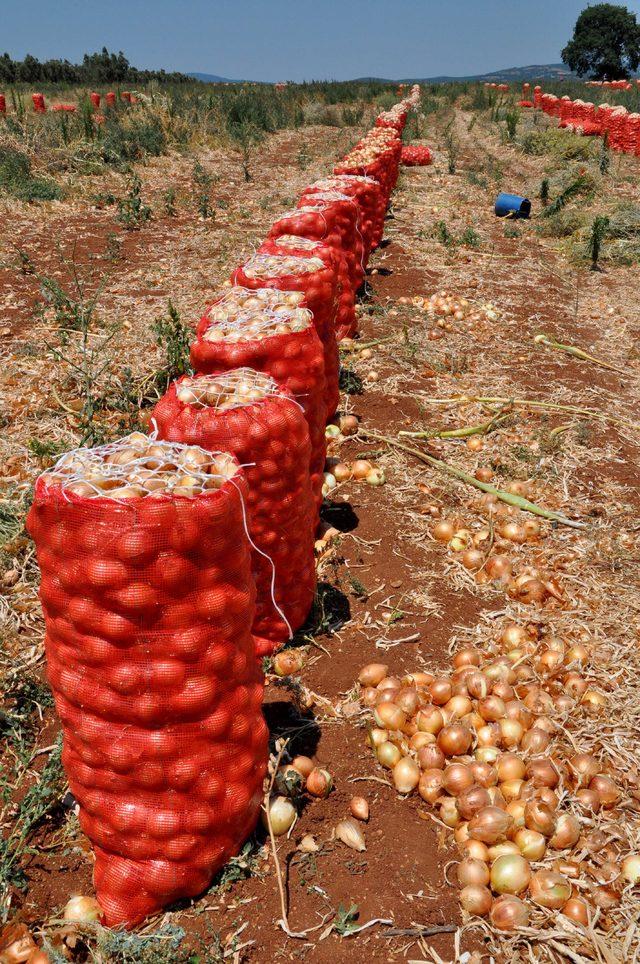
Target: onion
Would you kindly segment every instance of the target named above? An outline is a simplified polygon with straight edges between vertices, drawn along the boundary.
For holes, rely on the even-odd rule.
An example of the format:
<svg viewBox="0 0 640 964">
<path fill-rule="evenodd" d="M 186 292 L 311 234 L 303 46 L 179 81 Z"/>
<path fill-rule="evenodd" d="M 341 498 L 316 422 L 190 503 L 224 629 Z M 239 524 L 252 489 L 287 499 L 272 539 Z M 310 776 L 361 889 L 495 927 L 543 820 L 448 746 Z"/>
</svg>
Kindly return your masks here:
<svg viewBox="0 0 640 964">
<path fill-rule="evenodd" d="M 433 703 L 439 706 L 444 706 L 452 698 L 452 685 L 450 679 L 446 677 L 438 677 L 429 686 L 429 692 Z"/>
<path fill-rule="evenodd" d="M 525 811 L 525 825 L 528 829 L 536 831 L 547 837 L 553 836 L 556 826 L 556 816 L 548 805 L 537 800 L 531 800 L 526 804 Z"/>
<path fill-rule="evenodd" d="M 471 712 L 473 707 L 470 699 L 467 696 L 455 695 L 445 705 L 444 710 L 450 720 L 459 719 L 465 716 Z"/>
<path fill-rule="evenodd" d="M 479 841 L 468 837 L 461 846 L 461 850 L 467 857 L 484 862 L 486 863 L 489 859 L 489 851 L 486 845 Z"/>
<path fill-rule="evenodd" d="M 386 768 L 393 769 L 401 759 L 402 754 L 398 748 L 388 740 L 378 746 L 376 755 L 379 763 Z"/>
<path fill-rule="evenodd" d="M 456 530 L 456 528 L 453 523 L 447 520 L 442 520 L 434 525 L 432 532 L 434 539 L 441 542 L 449 542 L 453 536 Z"/>
<path fill-rule="evenodd" d="M 604 808 L 609 809 L 615 806 L 621 798 L 621 792 L 616 783 L 609 777 L 605 775 L 599 774 L 594 776 L 589 785 L 589 788 L 597 793 Z"/>
<path fill-rule="evenodd" d="M 505 716 L 505 705 L 503 700 L 498 697 L 492 695 L 484 699 L 479 700 L 477 707 L 479 713 L 486 722 L 497 722 Z"/>
<path fill-rule="evenodd" d="M 463 909 L 468 913 L 480 916 L 485 916 L 490 912 L 492 904 L 491 893 L 486 886 L 472 885 L 468 885 L 461 890 L 459 897 L 460 903 Z"/>
<path fill-rule="evenodd" d="M 486 698 L 489 692 L 489 682 L 486 676 L 478 670 L 471 673 L 467 676 L 465 681 L 467 690 L 470 696 L 477 699 L 482 699 Z"/>
<path fill-rule="evenodd" d="M 500 894 L 518 894 L 526 889 L 531 878 L 531 872 L 528 861 L 523 856 L 512 854 L 507 854 L 496 859 L 492 864 L 490 873 L 491 887 L 494 892 Z"/>
<path fill-rule="evenodd" d="M 407 722 L 407 716 L 405 712 L 393 702 L 383 702 L 377 706 L 374 712 L 374 716 L 378 726 L 387 728 L 391 730 L 402 730 Z"/>
<path fill-rule="evenodd" d="M 358 459 L 351 464 L 351 474 L 354 479 L 359 480 L 364 480 L 373 467 L 370 461 Z"/>
<path fill-rule="evenodd" d="M 329 794 L 333 785 L 333 781 L 331 775 L 326 769 L 314 768 L 307 778 L 306 785 L 307 791 L 313 796 L 319 798 L 326 798 Z"/>
<path fill-rule="evenodd" d="M 496 746 L 479 746 L 474 753 L 475 759 L 480 762 L 494 764 L 500 756 L 500 752 Z"/>
<path fill-rule="evenodd" d="M 596 758 L 592 755 L 587 753 L 578 753 L 571 757 L 568 762 L 569 770 L 579 786 L 587 786 L 590 782 L 600 771 L 600 764 Z"/>
<path fill-rule="evenodd" d="M 586 927 L 589 923 L 589 911 L 588 904 L 581 898 L 571 897 L 562 908 L 562 914 L 573 921 Z"/>
<path fill-rule="evenodd" d="M 74 896 L 66 903 L 63 913 L 63 919 L 69 921 L 73 921 L 85 923 L 101 920 L 104 912 L 98 903 L 94 898 L 86 896 Z"/>
<path fill-rule="evenodd" d="M 395 700 L 396 704 L 410 717 L 414 715 L 418 707 L 418 693 L 414 687 L 402 687 L 396 695 Z"/>
<path fill-rule="evenodd" d="M 274 836 L 280 836 L 286 833 L 292 826 L 296 818 L 296 809 L 288 798 L 283 796 L 275 796 L 269 802 L 269 819 Z M 267 830 L 269 825 L 266 817 L 266 813 L 263 812 L 263 822 Z"/>
<path fill-rule="evenodd" d="M 481 657 L 480 652 L 474 648 L 467 648 L 459 651 L 455 656 L 453 660 L 453 663 L 456 668 L 467 666 L 472 666 L 476 667 L 480 665 Z"/>
<path fill-rule="evenodd" d="M 640 855 L 633 854 L 626 857 L 622 863 L 622 874 L 625 880 L 630 884 L 635 885 L 640 882 Z"/>
<path fill-rule="evenodd" d="M 512 574 L 512 563 L 505 555 L 490 556 L 485 565 L 485 571 L 491 580 L 498 580 L 504 583 L 508 582 Z"/>
<path fill-rule="evenodd" d="M 460 823 L 460 816 L 457 807 L 455 798 L 451 797 L 444 797 L 439 801 L 440 805 L 440 818 L 443 823 L 450 828 L 453 829 Z"/>
<path fill-rule="evenodd" d="M 381 681 L 387 677 L 389 667 L 385 664 L 379 663 L 370 663 L 361 669 L 358 679 L 361 684 L 365 686 L 377 686 Z"/>
<path fill-rule="evenodd" d="M 585 708 L 595 713 L 601 712 L 607 706 L 607 699 L 601 692 L 594 690 L 587 690 L 584 694 L 581 701 Z"/>
<path fill-rule="evenodd" d="M 304 652 L 294 649 L 289 649 L 276 653 L 273 659 L 273 671 L 277 676 L 282 677 L 291 675 L 300 671 L 304 664 Z"/>
<path fill-rule="evenodd" d="M 395 787 L 399 793 L 407 794 L 413 791 L 419 783 L 421 772 L 419 767 L 410 757 L 405 756 L 394 766 L 392 775 Z"/>
<path fill-rule="evenodd" d="M 465 726 L 461 724 L 449 724 L 440 731 L 437 738 L 438 745 L 446 756 L 459 756 L 465 754 L 471 746 L 472 742 L 472 735 L 469 729 Z"/>
<path fill-rule="evenodd" d="M 620 895 L 613 888 L 601 886 L 594 889 L 592 893 L 593 903 L 599 908 L 605 910 L 609 910 L 617 906 L 620 902 Z"/>
<path fill-rule="evenodd" d="M 501 736 L 503 745 L 509 748 L 518 746 L 524 735 L 524 726 L 517 720 L 505 718 L 499 721 Z"/>
<path fill-rule="evenodd" d="M 501 537 L 511 542 L 519 544 L 524 543 L 527 539 L 527 533 L 524 527 L 514 522 L 505 522 L 498 530 Z"/>
<path fill-rule="evenodd" d="M 535 753 L 540 753 L 547 749 L 551 741 L 550 735 L 545 731 L 535 726 L 526 731 L 521 742 L 521 749 Z"/>
<path fill-rule="evenodd" d="M 499 930 L 510 931 L 527 926 L 529 922 L 529 912 L 527 907 L 521 899 L 513 895 L 503 895 L 496 899 L 492 906 L 490 916 L 492 924 Z"/>
<path fill-rule="evenodd" d="M 475 781 L 479 786 L 487 788 L 497 785 L 498 779 L 498 771 L 496 767 L 486 763 L 475 761 L 470 764 L 470 769 Z"/>
<path fill-rule="evenodd" d="M 474 780 L 470 767 L 460 763 L 454 763 L 447 766 L 443 773 L 442 780 L 443 788 L 449 793 L 454 796 L 458 796 L 473 786 Z"/>
<path fill-rule="evenodd" d="M 524 814 L 526 805 L 524 801 L 517 799 L 508 802 L 505 808 L 506 812 L 512 816 L 514 823 L 513 830 L 524 828 L 525 826 Z"/>
<path fill-rule="evenodd" d="M 549 841 L 549 845 L 559 850 L 564 850 L 572 848 L 578 841 L 581 832 L 580 825 L 576 817 L 571 814 L 564 813 L 559 815 L 556 824 L 555 832 Z"/>
<path fill-rule="evenodd" d="M 507 801 L 514 801 L 520 798 L 524 783 L 525 782 L 519 779 L 504 781 L 498 786 L 503 797 Z"/>
<path fill-rule="evenodd" d="M 490 746 L 497 747 L 501 739 L 501 734 L 499 726 L 493 722 L 479 727 L 476 731 L 478 746 Z"/>
<path fill-rule="evenodd" d="M 433 806 L 443 793 L 442 781 L 443 773 L 441 769 L 430 769 L 422 772 L 418 785 L 418 792 L 421 798 Z"/>
<path fill-rule="evenodd" d="M 565 877 L 553 871 L 545 870 L 540 870 L 532 875 L 530 885 L 530 897 L 536 904 L 549 909 L 561 909 L 571 897 L 571 885 Z"/>
<path fill-rule="evenodd" d="M 485 556 L 479 549 L 467 549 L 461 553 L 460 560 L 465 569 L 472 571 L 480 569 L 483 564 Z"/>
<path fill-rule="evenodd" d="M 536 831 L 524 828 L 517 831 L 514 837 L 514 841 L 517 845 L 523 857 L 531 861 L 538 861 L 542 859 L 547 849 L 547 842 L 545 837 Z"/>
<path fill-rule="evenodd" d="M 369 805 L 366 799 L 360 796 L 353 796 L 350 801 L 350 810 L 353 817 L 364 822 L 367 822 L 369 818 Z"/>
<path fill-rule="evenodd" d="M 419 731 L 428 732 L 438 735 L 444 724 L 444 719 L 441 711 L 435 707 L 426 707 L 417 714 L 416 721 Z"/>
<path fill-rule="evenodd" d="M 507 701 L 512 701 L 515 696 L 515 692 L 513 688 L 509 683 L 500 680 L 493 685 L 492 695 L 499 698 L 505 702 L 505 712 Z"/>
<path fill-rule="evenodd" d="M 560 776 L 551 758 L 547 757 L 539 757 L 529 761 L 526 774 L 528 779 L 532 782 L 535 787 L 547 787 L 552 788 L 556 787 L 560 780 Z"/>
<path fill-rule="evenodd" d="M 459 794 L 457 798 L 457 802 L 458 810 L 463 819 L 469 820 L 482 809 L 492 803 L 488 792 L 485 788 L 475 785 Z"/>
<path fill-rule="evenodd" d="M 445 756 L 436 744 L 431 744 L 421 748 L 418 752 L 418 764 L 423 770 L 438 769 L 443 769 L 445 765 Z M 426 734 L 417 734 L 421 736 Z"/>
<path fill-rule="evenodd" d="M 454 831 L 454 840 L 459 846 L 469 839 L 468 830 L 468 821 L 464 821 L 457 825 Z"/>
<path fill-rule="evenodd" d="M 461 887 L 465 887 L 470 885 L 485 886 L 489 883 L 490 879 L 489 867 L 484 861 L 467 857 L 458 864 L 457 871 L 457 876 L 458 882 Z"/>
<path fill-rule="evenodd" d="M 412 733 L 409 741 L 409 745 L 411 749 L 418 751 L 427 746 L 435 744 L 435 738 L 432 734 L 418 731 L 416 727 L 416 731 Z M 407 724 L 407 730 L 416 724 L 412 722 L 411 724 Z"/>
<path fill-rule="evenodd" d="M 495 844 L 488 848 L 489 861 L 492 862 L 505 855 L 515 855 L 520 856 L 520 851 L 516 844 L 513 841 L 509 840 Z"/>
<path fill-rule="evenodd" d="M 498 760 L 496 766 L 499 782 L 520 779 L 524 778 L 526 771 L 526 767 L 523 761 L 514 753 L 504 753 Z"/>
<path fill-rule="evenodd" d="M 517 647 L 521 647 L 529 638 L 527 631 L 524 627 L 514 623 L 509 623 L 504 627 L 500 636 L 500 641 L 510 648 Z"/>
<path fill-rule="evenodd" d="M 471 837 L 489 845 L 496 843 L 506 838 L 513 825 L 513 818 L 504 811 L 494 806 L 487 806 L 478 812 L 469 822 L 469 833 Z"/>
<path fill-rule="evenodd" d="M 370 729 L 368 735 L 368 739 L 372 747 L 375 749 L 388 740 L 388 730 L 381 728 L 375 727 Z"/>
<path fill-rule="evenodd" d="M 574 796 L 584 811 L 597 813 L 601 808 L 601 801 L 599 795 L 595 790 L 589 789 L 579 789 Z"/>
</svg>

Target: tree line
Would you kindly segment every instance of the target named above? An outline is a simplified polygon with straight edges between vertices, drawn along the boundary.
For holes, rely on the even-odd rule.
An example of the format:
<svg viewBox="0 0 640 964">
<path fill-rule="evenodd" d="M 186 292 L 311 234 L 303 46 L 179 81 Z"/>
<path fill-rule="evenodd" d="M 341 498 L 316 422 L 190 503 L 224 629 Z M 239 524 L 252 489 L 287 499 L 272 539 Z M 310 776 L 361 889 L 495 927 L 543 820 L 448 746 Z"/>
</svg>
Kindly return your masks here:
<svg viewBox="0 0 640 964">
<path fill-rule="evenodd" d="M 103 47 L 102 51 L 84 55 L 82 64 L 73 64 L 67 60 L 53 59 L 42 62 L 28 53 L 22 61 L 12 59 L 7 52 L 0 56 L 0 84 L 27 83 L 72 84 L 89 84 L 93 85 L 108 84 L 143 84 L 152 81 L 171 83 L 194 83 L 193 79 L 182 73 L 159 70 L 141 70 L 132 66 L 122 51 L 116 54 Z"/>
</svg>

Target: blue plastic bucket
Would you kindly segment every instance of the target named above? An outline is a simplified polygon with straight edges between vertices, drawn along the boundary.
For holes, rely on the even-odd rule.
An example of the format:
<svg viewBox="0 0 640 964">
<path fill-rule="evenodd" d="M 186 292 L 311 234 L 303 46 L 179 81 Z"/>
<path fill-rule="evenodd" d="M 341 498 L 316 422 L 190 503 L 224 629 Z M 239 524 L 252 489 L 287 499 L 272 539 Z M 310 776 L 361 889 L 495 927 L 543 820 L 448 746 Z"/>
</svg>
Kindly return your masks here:
<svg viewBox="0 0 640 964">
<path fill-rule="evenodd" d="M 495 204 L 495 213 L 497 217 L 529 218 L 531 209 L 531 202 L 526 198 L 520 196 L 504 193 L 500 193 L 497 198 Z"/>
</svg>

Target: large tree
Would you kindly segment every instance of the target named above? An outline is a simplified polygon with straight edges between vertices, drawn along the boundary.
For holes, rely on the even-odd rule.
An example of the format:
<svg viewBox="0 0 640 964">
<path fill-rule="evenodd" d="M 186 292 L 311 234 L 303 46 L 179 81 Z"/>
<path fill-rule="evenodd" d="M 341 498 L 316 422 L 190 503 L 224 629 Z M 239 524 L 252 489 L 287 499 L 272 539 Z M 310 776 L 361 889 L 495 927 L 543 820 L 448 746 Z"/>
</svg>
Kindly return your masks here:
<svg viewBox="0 0 640 964">
<path fill-rule="evenodd" d="M 594 79 L 619 79 L 628 77 L 630 72 L 637 70 L 640 63 L 640 27 L 637 22 L 636 15 L 623 6 L 607 3 L 600 3 L 586 8 L 579 16 L 575 26 L 573 38 L 562 51 L 562 60 L 578 75 L 590 74 Z"/>
</svg>

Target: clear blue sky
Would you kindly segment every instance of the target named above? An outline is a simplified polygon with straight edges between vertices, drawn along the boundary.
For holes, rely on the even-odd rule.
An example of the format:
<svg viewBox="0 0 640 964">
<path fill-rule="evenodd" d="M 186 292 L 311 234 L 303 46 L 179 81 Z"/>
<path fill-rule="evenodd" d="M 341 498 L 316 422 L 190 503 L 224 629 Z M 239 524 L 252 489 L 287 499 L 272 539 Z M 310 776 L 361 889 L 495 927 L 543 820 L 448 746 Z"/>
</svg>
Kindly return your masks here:
<svg viewBox="0 0 640 964">
<path fill-rule="evenodd" d="M 228 77 L 269 81 L 329 78 L 346 79 L 368 75 L 389 77 L 475 74 L 506 67 L 557 62 L 579 12 L 589 4 L 584 0 L 152 0 L 4 0 L 1 19 L 0 50 L 20 59 L 28 52 L 39 58 L 62 57 L 74 61 L 104 45 L 115 52 L 121 49 L 137 67 L 204 72 Z M 628 0 L 627 7 L 640 15 L 640 0 Z"/>
</svg>

